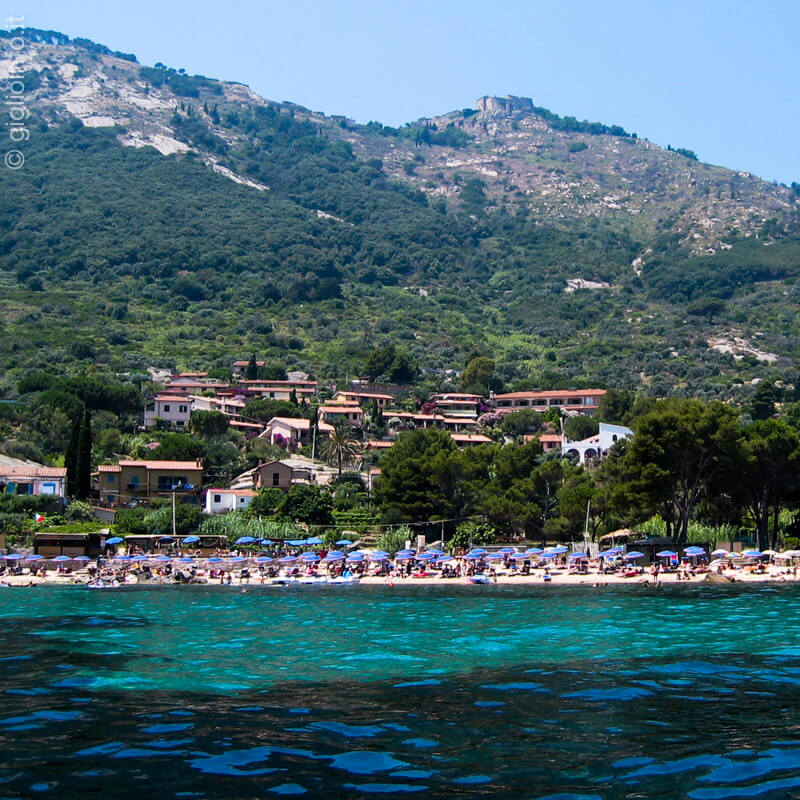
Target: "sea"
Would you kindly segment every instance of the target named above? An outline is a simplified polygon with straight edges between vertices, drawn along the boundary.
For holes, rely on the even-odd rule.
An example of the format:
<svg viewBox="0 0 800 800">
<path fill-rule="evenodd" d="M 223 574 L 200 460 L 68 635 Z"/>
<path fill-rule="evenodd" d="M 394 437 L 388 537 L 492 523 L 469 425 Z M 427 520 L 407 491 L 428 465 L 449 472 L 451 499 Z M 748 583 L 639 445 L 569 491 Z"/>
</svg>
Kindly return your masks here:
<svg viewBox="0 0 800 800">
<path fill-rule="evenodd" d="M 140 587 L 100 591 L 77 587 L 0 588 L 0 798 L 217 798 L 520 797 L 541 800 L 615 800 L 619 798 L 690 798 L 697 800 L 800 798 L 800 585 L 612 587 L 399 585 L 363 586 Z"/>
</svg>

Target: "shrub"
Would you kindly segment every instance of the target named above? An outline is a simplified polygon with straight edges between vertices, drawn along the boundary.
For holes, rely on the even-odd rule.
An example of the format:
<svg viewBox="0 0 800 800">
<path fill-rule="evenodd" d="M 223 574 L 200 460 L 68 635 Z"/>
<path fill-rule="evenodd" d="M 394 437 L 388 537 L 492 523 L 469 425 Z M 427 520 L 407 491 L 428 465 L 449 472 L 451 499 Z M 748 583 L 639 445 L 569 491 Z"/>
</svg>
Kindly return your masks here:
<svg viewBox="0 0 800 800">
<path fill-rule="evenodd" d="M 66 508 L 64 516 L 68 522 L 90 522 L 95 520 L 94 511 L 92 505 L 86 501 L 78 500 L 73 500 Z"/>
</svg>

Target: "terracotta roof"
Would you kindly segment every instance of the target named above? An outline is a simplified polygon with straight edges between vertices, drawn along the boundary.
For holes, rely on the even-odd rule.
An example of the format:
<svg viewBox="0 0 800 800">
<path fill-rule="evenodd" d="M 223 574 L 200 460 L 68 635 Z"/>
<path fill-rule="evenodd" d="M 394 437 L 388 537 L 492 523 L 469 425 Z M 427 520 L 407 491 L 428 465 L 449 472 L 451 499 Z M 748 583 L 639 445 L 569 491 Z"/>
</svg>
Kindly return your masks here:
<svg viewBox="0 0 800 800">
<path fill-rule="evenodd" d="M 206 490 L 209 493 L 232 494 L 235 496 L 257 496 L 258 492 L 251 490 L 243 489 L 239 490 L 219 488 L 210 488 Z"/>
<path fill-rule="evenodd" d="M 269 425 L 275 422 L 280 423 L 298 430 L 309 430 L 311 423 L 309 419 L 301 418 L 273 417 L 268 424 Z"/>
<path fill-rule="evenodd" d="M 317 381 L 307 380 L 280 380 L 258 379 L 242 379 L 238 382 L 241 384 L 255 384 L 267 386 L 286 387 L 294 386 L 301 387 L 313 387 L 318 385 Z"/>
<path fill-rule="evenodd" d="M 391 394 L 387 394 L 371 392 L 340 390 L 336 395 L 349 396 L 381 399 L 385 399 L 391 401 L 395 399 Z"/>
<path fill-rule="evenodd" d="M 202 458 L 195 461 L 141 460 L 119 460 L 119 467 L 142 467 L 146 469 L 157 470 L 202 470 L 203 466 Z"/>
<path fill-rule="evenodd" d="M 473 434 L 451 433 L 450 435 L 453 440 L 457 442 L 470 443 L 490 443 L 493 441 L 488 437 L 481 434 Z"/>
<path fill-rule="evenodd" d="M 349 413 L 356 412 L 363 413 L 363 410 L 357 405 L 325 405 L 320 407 L 320 411 L 327 413 Z"/>
<path fill-rule="evenodd" d="M 187 401 L 187 397 L 184 395 L 157 394 L 153 399 L 156 401 L 164 402 L 169 401 L 180 402 L 184 403 Z"/>
<path fill-rule="evenodd" d="M 13 465 L 9 466 L 0 466 L 0 477 L 21 478 L 62 478 L 66 477 L 66 468 L 57 467 L 35 466 L 20 466 Z"/>
<path fill-rule="evenodd" d="M 553 442 L 560 443 L 562 442 L 562 438 L 561 434 L 553 433 L 542 433 L 538 438 L 539 441 L 544 442 Z"/>
<path fill-rule="evenodd" d="M 391 447 L 396 443 L 393 441 L 386 441 L 370 440 L 365 443 L 366 448 L 373 449 L 386 449 Z"/>
<path fill-rule="evenodd" d="M 114 473 L 121 472 L 121 468 L 118 464 L 116 465 L 99 465 L 98 472 L 105 473 Z"/>
<path fill-rule="evenodd" d="M 606 390 L 602 389 L 586 389 L 582 390 L 559 390 L 537 391 L 527 391 L 499 394 L 494 396 L 493 400 L 506 399 L 533 399 L 540 398 L 544 399 L 555 398 L 574 398 L 586 396 L 602 396 L 606 394 Z"/>
<path fill-rule="evenodd" d="M 251 362 L 248 360 L 240 360 L 234 362 L 234 367 L 247 367 Z M 255 362 L 257 366 L 264 366 L 265 361 L 257 361 Z"/>
</svg>

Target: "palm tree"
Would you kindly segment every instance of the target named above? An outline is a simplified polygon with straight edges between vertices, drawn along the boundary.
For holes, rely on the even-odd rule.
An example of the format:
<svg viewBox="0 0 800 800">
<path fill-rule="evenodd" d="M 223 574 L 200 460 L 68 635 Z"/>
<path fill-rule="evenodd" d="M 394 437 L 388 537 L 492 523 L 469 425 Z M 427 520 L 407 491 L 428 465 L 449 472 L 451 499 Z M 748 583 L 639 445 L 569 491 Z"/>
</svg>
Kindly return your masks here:
<svg viewBox="0 0 800 800">
<path fill-rule="evenodd" d="M 344 464 L 350 461 L 358 454 L 360 447 L 358 442 L 352 438 L 350 429 L 347 423 L 340 422 L 335 424 L 322 448 L 322 454 L 328 463 L 338 467 L 338 478 L 341 478 Z"/>
</svg>

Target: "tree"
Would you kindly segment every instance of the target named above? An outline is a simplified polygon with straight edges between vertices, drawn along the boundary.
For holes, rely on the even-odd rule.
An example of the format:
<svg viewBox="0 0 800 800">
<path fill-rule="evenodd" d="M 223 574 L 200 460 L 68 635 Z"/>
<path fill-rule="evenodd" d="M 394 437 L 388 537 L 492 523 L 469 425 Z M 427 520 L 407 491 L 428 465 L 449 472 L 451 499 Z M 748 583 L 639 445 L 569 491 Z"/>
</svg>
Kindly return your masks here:
<svg viewBox="0 0 800 800">
<path fill-rule="evenodd" d="M 207 438 L 223 436 L 228 431 L 229 425 L 229 417 L 220 411 L 211 411 L 195 410 L 191 412 L 189 420 L 189 428 L 191 432 Z"/>
<path fill-rule="evenodd" d="M 617 424 L 626 424 L 633 409 L 635 398 L 634 392 L 610 388 L 606 392 L 606 394 L 602 396 L 598 405 L 596 416 L 598 420 L 605 422 Z"/>
<path fill-rule="evenodd" d="M 713 317 L 719 315 L 725 308 L 725 302 L 719 298 L 707 297 L 695 301 L 689 304 L 686 310 L 688 314 L 696 316 L 704 316 L 710 324 L 713 322 Z"/>
<path fill-rule="evenodd" d="M 800 435 L 782 420 L 766 419 L 746 427 L 739 458 L 735 464 L 728 483 L 734 498 L 748 509 L 755 523 L 758 546 L 762 550 L 777 547 L 778 524 L 781 510 L 788 504 L 795 504 L 800 498 Z"/>
<path fill-rule="evenodd" d="M 79 500 L 86 500 L 89 496 L 91 489 L 92 455 L 92 443 L 91 420 L 90 412 L 87 407 L 84 411 L 81 423 L 78 444 L 75 472 L 75 498 Z"/>
<path fill-rule="evenodd" d="M 247 509 L 248 516 L 255 518 L 263 516 L 275 516 L 280 510 L 285 498 L 285 494 L 283 490 L 275 487 L 266 487 L 259 490 L 258 494 L 254 497 Z"/>
<path fill-rule="evenodd" d="M 567 438 L 573 441 L 579 441 L 597 435 L 599 428 L 599 423 L 595 418 L 581 415 L 564 418 L 563 426 L 564 432 Z"/>
<path fill-rule="evenodd" d="M 301 418 L 303 415 L 301 409 L 295 404 L 288 401 L 265 398 L 257 398 L 248 402 L 245 406 L 242 413 L 244 417 L 260 420 L 265 423 L 277 416 L 295 418 Z"/>
<path fill-rule="evenodd" d="M 392 382 L 402 384 L 412 382 L 418 373 L 417 365 L 407 351 L 396 348 L 392 342 L 369 353 L 365 362 L 366 371 L 371 380 L 384 376 Z"/>
<path fill-rule="evenodd" d="M 193 460 L 205 457 L 207 448 L 205 444 L 188 434 L 182 433 L 167 433 L 158 434 L 158 446 L 147 450 L 148 458 L 162 460 Z"/>
<path fill-rule="evenodd" d="M 528 433 L 534 433 L 540 429 L 541 425 L 541 415 L 533 409 L 529 408 L 503 414 L 500 421 L 500 428 L 506 435 L 514 437 L 518 436 L 522 436 Z"/>
<path fill-rule="evenodd" d="M 398 519 L 408 521 L 419 521 L 448 516 L 452 510 L 440 485 L 435 479 L 440 460 L 454 452 L 456 448 L 452 438 L 444 431 L 433 429 L 402 432 L 396 443 L 381 459 L 381 474 L 376 482 L 374 494 L 377 502 L 385 513 L 392 512 Z"/>
<path fill-rule="evenodd" d="M 752 399 L 748 406 L 748 410 L 751 417 L 754 421 L 765 420 L 773 417 L 776 413 L 775 403 L 777 398 L 774 385 L 770 381 L 763 380 L 757 385 Z"/>
<path fill-rule="evenodd" d="M 606 474 L 616 476 L 617 498 L 630 505 L 659 512 L 667 525 L 667 534 L 681 544 L 686 542 L 688 526 L 695 508 L 712 481 L 731 466 L 739 447 L 742 434 L 738 426 L 735 409 L 719 402 L 707 404 L 695 399 L 660 401 L 651 412 L 637 419 L 635 423 L 635 436 L 622 447 L 618 445 L 621 462 Z"/>
<path fill-rule="evenodd" d="M 482 356 L 478 356 L 470 360 L 461 374 L 461 381 L 462 389 L 466 392 L 483 395 L 487 395 L 491 391 L 502 391 L 502 381 L 494 376 L 496 366 L 493 359 Z"/>
<path fill-rule="evenodd" d="M 281 509 L 281 514 L 296 522 L 324 525 L 332 522 L 332 510 L 333 504 L 331 495 L 325 490 L 315 485 L 295 484 L 286 494 Z"/>
<path fill-rule="evenodd" d="M 73 497 L 76 495 L 77 479 L 78 455 L 82 418 L 83 420 L 83 413 L 73 418 L 70 436 L 65 454 L 66 480 L 66 493 L 68 497 Z"/>
<path fill-rule="evenodd" d="M 360 450 L 358 442 L 352 438 L 350 428 L 347 423 L 338 422 L 334 426 L 327 439 L 323 444 L 321 452 L 327 463 L 337 466 L 339 479 L 342 475 L 343 466 L 350 463 Z"/>
<path fill-rule="evenodd" d="M 252 354 L 250 359 L 245 370 L 245 378 L 248 380 L 254 380 L 258 379 L 258 367 L 256 358 L 255 354 Z"/>
</svg>

